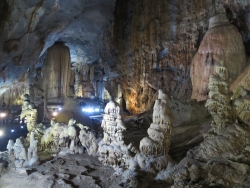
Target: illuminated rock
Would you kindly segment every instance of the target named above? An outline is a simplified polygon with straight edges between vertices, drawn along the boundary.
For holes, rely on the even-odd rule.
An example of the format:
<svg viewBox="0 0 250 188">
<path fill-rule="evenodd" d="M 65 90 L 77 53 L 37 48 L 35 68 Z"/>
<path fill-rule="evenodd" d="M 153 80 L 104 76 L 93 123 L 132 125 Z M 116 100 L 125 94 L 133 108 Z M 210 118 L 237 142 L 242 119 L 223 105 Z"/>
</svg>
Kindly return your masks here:
<svg viewBox="0 0 250 188">
<path fill-rule="evenodd" d="M 219 14 L 210 18 L 209 25 L 209 29 L 205 35 L 199 47 L 198 51 L 193 58 L 191 65 L 190 74 L 192 82 L 193 89 L 191 98 L 199 101 L 206 100 L 208 96 L 209 89 L 208 88 L 209 78 L 211 74 L 215 73 L 215 66 L 219 64 L 221 60 L 224 60 L 225 65 L 228 69 L 228 80 L 229 84 L 233 82 L 241 72 L 245 68 L 246 62 L 245 52 L 243 43 L 242 38 L 236 27 L 231 24 L 225 14 Z"/>
<path fill-rule="evenodd" d="M 123 122 L 120 113 L 120 109 L 119 105 L 115 102 L 114 101 L 110 101 L 106 106 L 104 110 L 104 115 L 103 120 L 101 126 L 103 128 L 103 132 L 104 136 L 101 142 L 99 142 L 99 146 L 98 150 L 99 154 L 99 161 L 103 163 L 105 165 L 114 166 L 112 167 L 119 166 L 126 167 L 126 163 L 131 159 L 130 152 L 128 148 L 124 143 L 124 137 L 123 133 L 126 129 L 126 127 Z"/>
<path fill-rule="evenodd" d="M 153 122 L 150 126 L 147 132 L 148 132 L 149 137 L 146 137 L 141 140 L 140 145 L 140 152 L 148 155 L 152 155 L 159 156 L 168 154 L 171 139 L 171 135 L 173 123 L 174 120 L 173 115 L 169 107 L 168 106 L 168 96 L 161 90 L 159 90 L 158 98 L 155 102 L 153 114 Z"/>
</svg>

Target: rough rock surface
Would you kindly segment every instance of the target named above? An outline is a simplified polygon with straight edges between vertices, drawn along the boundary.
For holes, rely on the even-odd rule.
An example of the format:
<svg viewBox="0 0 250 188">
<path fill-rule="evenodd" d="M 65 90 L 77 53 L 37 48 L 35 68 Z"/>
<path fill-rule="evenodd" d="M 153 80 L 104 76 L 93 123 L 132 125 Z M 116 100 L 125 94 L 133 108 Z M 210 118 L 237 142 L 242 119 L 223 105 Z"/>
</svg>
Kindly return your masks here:
<svg viewBox="0 0 250 188">
<path fill-rule="evenodd" d="M 138 1 L 129 0 L 118 2 L 115 10 L 114 31 L 113 29 L 114 42 L 114 46 L 116 46 L 118 51 L 111 51 L 118 55 L 119 63 L 114 66 L 118 70 L 120 77 L 114 80 L 110 80 L 109 83 L 114 88 L 117 83 L 121 85 L 123 96 L 129 111 L 136 114 L 143 111 L 153 105 L 155 99 L 153 96 L 159 88 L 165 88 L 168 92 L 169 96 L 173 96 L 183 101 L 190 98 L 192 91 L 192 86 L 190 78 L 190 66 L 193 58 L 199 47 L 204 36 L 208 29 L 209 18 L 217 14 L 221 9 L 225 8 L 230 21 L 238 28 L 244 40 L 244 46 L 247 47 L 249 28 L 248 30 L 249 16 L 248 1 L 195 1 L 186 1 L 182 0 L 166 2 L 162 0 L 156 1 L 151 0 L 147 1 L 140 0 Z M 244 50 L 242 44 L 236 48 L 240 51 Z M 116 95 L 115 90 L 109 90 L 112 95 Z M 238 38 L 241 35 L 237 34 Z M 245 58 L 241 57 L 242 61 Z M 199 71 L 204 73 L 204 70 Z"/>
<path fill-rule="evenodd" d="M 0 93 L 2 94 L 8 90 L 8 87 L 18 82 L 22 75 L 30 68 L 34 68 L 36 69 L 42 66 L 44 58 L 45 51 L 57 41 L 62 41 L 69 47 L 71 56 L 71 62 L 90 63 L 90 64 L 98 60 L 100 56 L 99 49 L 102 44 L 101 37 L 106 28 L 110 23 L 112 19 L 112 14 L 115 4 L 115 0 L 101 1 L 94 0 L 74 1 L 60 1 L 58 10 L 52 8 L 57 1 L 46 1 L 42 0 L 32 1 L 25 1 L 21 0 L 17 1 L 8 1 L 4 0 L 0 7 L 1 9 L 1 19 L 0 44 L 1 48 L 0 53 L 0 70 L 1 84 Z"/>
<path fill-rule="evenodd" d="M 209 76 L 215 72 L 215 66 L 219 64 L 221 60 L 224 61 L 225 65 L 228 69 L 229 73 L 229 83 L 233 82 L 245 67 L 246 61 L 244 48 L 242 38 L 236 27 L 231 24 L 226 16 L 226 14 L 222 13 L 210 18 L 209 25 L 209 29 L 203 38 L 198 50 L 193 59 L 191 64 L 190 75 L 191 76 L 193 89 L 191 98 L 199 101 L 207 99 L 209 89 L 208 86 Z"/>
<path fill-rule="evenodd" d="M 118 1 L 111 0 L 107 1 L 88 0 L 79 2 L 73 1 L 51 1 L 5 1 L 1 4 L 2 14 L 0 22 L 1 29 L 0 44 L 2 48 L 0 55 L 0 67 L 1 87 L 0 93 L 7 93 L 0 100 L 11 105 L 20 105 L 20 94 L 24 94 L 22 86 L 27 78 L 24 74 L 29 68 L 32 79 L 37 79 L 37 74 L 45 62 L 47 49 L 56 42 L 63 42 L 69 47 L 72 66 L 78 77 L 75 77 L 76 82 L 70 85 L 74 88 L 82 90 L 74 95 L 82 95 L 87 98 L 94 94 L 102 99 L 105 92 L 101 89 L 103 84 L 113 99 L 122 98 L 124 104 L 130 112 L 136 114 L 152 107 L 157 89 L 166 89 L 169 95 L 184 101 L 189 99 L 193 90 L 190 77 L 190 66 L 194 55 L 198 50 L 205 34 L 208 30 L 209 18 L 219 13 L 224 9 L 229 20 L 239 31 L 242 36 L 247 58 L 248 60 L 249 32 L 249 1 L 212 1 L 208 0 L 200 2 L 179 0 L 166 2 L 162 0 L 156 1 L 150 0 L 145 2 L 141 0 L 137 1 L 132 0 Z M 40 88 L 34 87 L 34 93 L 42 96 Z M 236 47 L 240 53 L 244 50 L 242 44 Z M 235 72 L 233 78 L 240 72 L 242 63 Z M 244 57 L 239 56 L 238 60 L 243 62 Z"/>
</svg>

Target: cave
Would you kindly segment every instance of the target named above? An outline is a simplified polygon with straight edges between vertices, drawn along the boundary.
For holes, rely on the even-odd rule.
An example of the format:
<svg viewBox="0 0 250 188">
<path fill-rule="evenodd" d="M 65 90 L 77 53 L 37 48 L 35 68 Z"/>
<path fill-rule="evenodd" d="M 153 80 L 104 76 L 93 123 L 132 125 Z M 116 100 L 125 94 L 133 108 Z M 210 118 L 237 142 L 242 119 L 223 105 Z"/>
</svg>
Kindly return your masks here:
<svg viewBox="0 0 250 188">
<path fill-rule="evenodd" d="M 245 188 L 250 187 L 250 43 L 250 1 L 246 0 L 190 0 L 80 0 L 1 0 L 0 5 L 0 188 L 30 187 L 35 188 L 125 188 L 193 188 L 208 187 Z"/>
</svg>

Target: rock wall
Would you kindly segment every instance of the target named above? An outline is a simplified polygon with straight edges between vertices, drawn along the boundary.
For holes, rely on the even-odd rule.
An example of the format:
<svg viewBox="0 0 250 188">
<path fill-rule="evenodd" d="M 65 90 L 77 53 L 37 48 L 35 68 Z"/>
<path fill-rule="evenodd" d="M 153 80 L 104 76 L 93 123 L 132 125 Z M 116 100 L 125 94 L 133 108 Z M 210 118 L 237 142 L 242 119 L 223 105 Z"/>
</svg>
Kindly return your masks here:
<svg viewBox="0 0 250 188">
<path fill-rule="evenodd" d="M 245 61 L 243 43 L 239 41 L 240 36 L 237 30 L 238 28 L 240 32 L 247 39 L 248 34 L 248 30 L 244 29 L 248 22 L 246 18 L 248 14 L 245 8 L 250 2 L 246 1 L 210 1 L 212 0 L 200 1 L 194 0 L 190 1 L 180 0 L 176 1 L 152 0 L 145 1 L 141 0 L 127 0 L 123 1 L 118 1 L 115 9 L 113 29 L 109 38 L 109 49 L 117 49 L 102 55 L 108 59 L 110 54 L 118 55 L 118 59 L 115 65 L 112 64 L 112 68 L 120 74 L 115 83 L 121 85 L 123 96 L 126 101 L 128 110 L 133 113 L 139 113 L 152 106 L 155 98 L 153 97 L 158 89 L 165 89 L 169 95 L 177 98 L 183 102 L 191 98 L 192 90 L 192 86 L 190 76 L 190 66 L 195 54 L 199 48 L 202 40 L 209 27 L 209 18 L 217 14 L 222 10 L 226 11 L 231 23 L 233 23 L 237 28 L 231 27 L 231 32 L 235 32 L 235 40 L 228 41 L 233 46 L 235 41 L 238 41 L 236 50 L 239 55 L 234 56 L 232 60 L 227 59 L 232 64 L 236 62 L 239 63 L 238 67 L 231 66 L 232 69 L 237 68 L 233 74 L 232 79 L 235 79 L 244 66 Z M 244 45 L 246 46 L 248 40 L 246 39 Z M 231 33 L 225 36 L 231 37 Z M 201 68 L 200 73 L 205 72 Z M 196 79 L 204 80 L 200 77 Z M 201 100 L 207 97 L 203 97 Z"/>
</svg>

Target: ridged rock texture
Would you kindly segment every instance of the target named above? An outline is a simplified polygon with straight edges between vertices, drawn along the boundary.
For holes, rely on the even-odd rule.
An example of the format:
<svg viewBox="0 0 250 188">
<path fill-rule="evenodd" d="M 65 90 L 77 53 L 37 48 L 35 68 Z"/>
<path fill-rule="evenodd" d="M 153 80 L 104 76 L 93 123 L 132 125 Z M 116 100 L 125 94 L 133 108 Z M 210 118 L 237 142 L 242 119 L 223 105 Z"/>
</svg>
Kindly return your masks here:
<svg viewBox="0 0 250 188">
<path fill-rule="evenodd" d="M 225 14 L 219 14 L 209 19 L 209 29 L 203 38 L 199 48 L 192 61 L 191 66 L 190 74 L 192 82 L 193 89 L 191 98 L 199 101 L 207 99 L 209 89 L 208 88 L 208 84 L 209 76 L 215 72 L 215 66 L 219 64 L 220 61 L 224 61 L 226 66 L 229 71 L 229 83 L 233 82 L 245 67 L 246 62 L 244 45 L 243 44 L 242 37 L 238 31 L 236 27 L 231 24 Z"/>
<path fill-rule="evenodd" d="M 109 80 L 110 84 L 114 83 L 120 84 L 127 108 L 132 113 L 139 113 L 153 106 L 153 103 L 156 98 L 155 92 L 159 89 L 165 89 L 169 95 L 179 99 L 185 101 L 191 98 L 191 94 L 201 86 L 201 82 L 205 81 L 206 91 L 202 96 L 192 97 L 201 100 L 206 99 L 208 93 L 207 86 L 208 76 L 214 71 L 210 71 L 210 67 L 205 67 L 206 58 L 212 64 L 212 54 L 216 64 L 220 57 L 228 64 L 230 70 L 231 82 L 235 79 L 245 65 L 245 56 L 244 47 L 242 41 L 243 35 L 245 47 L 248 43 L 248 35 L 249 31 L 247 28 L 249 10 L 245 8 L 250 2 L 246 1 L 212 1 L 208 0 L 204 1 L 186 1 L 182 0 L 174 1 L 155 0 L 142 1 L 127 0 L 123 1 L 117 1 L 113 31 L 114 43 L 109 44 L 112 48 L 114 46 L 118 49 L 111 52 L 118 55 L 118 60 L 113 69 L 117 70 L 120 76 L 114 80 Z M 209 36 L 214 37 L 209 29 L 209 19 L 225 10 L 230 20 L 227 25 L 215 28 L 213 28 L 215 37 L 213 45 L 207 42 Z M 192 88 L 190 66 L 192 61 L 200 64 L 199 73 L 204 74 L 196 77 L 198 84 L 193 84 L 195 88 Z M 237 30 L 232 24 L 236 25 L 242 36 L 241 36 Z M 111 96 L 117 93 L 111 91 Z M 203 37 L 208 30 L 208 32 L 203 40 Z M 223 50 L 217 51 L 222 46 Z M 221 35 L 218 30 L 222 30 Z"/>
<path fill-rule="evenodd" d="M 46 95 L 48 102 L 62 102 L 63 97 L 73 96 L 74 95 L 74 91 L 73 87 L 74 83 L 74 76 L 73 71 L 69 68 L 71 68 L 71 64 L 70 53 L 69 48 L 63 44 L 59 43 L 54 45 L 48 49 L 47 57 L 45 62 L 43 66 L 44 77 L 43 78 L 43 87 L 44 91 L 46 91 L 45 95 Z"/>
</svg>

